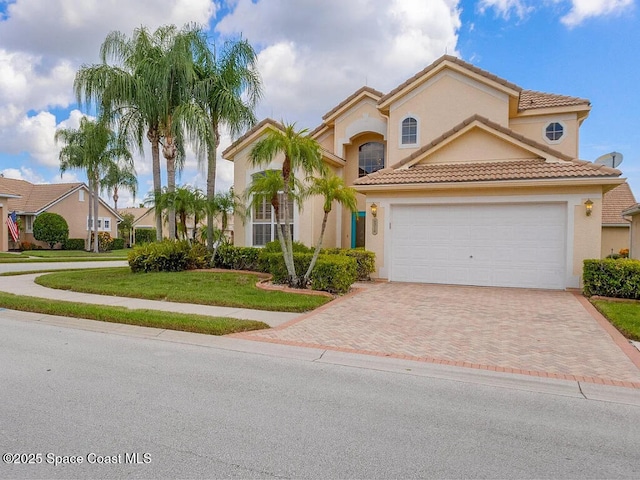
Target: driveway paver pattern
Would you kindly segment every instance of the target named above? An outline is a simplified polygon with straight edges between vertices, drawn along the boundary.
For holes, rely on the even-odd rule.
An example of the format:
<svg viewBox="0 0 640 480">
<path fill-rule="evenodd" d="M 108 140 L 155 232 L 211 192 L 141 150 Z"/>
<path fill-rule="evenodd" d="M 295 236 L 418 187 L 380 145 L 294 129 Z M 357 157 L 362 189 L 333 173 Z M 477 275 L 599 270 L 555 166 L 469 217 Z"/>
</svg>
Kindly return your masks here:
<svg viewBox="0 0 640 480">
<path fill-rule="evenodd" d="M 574 293 L 557 291 L 397 283 L 380 283 L 332 303 L 299 319 L 274 329 L 237 335 L 258 340 L 383 355 L 494 370 L 629 386 L 640 388 L 640 368 L 621 348 L 585 307 Z"/>
</svg>

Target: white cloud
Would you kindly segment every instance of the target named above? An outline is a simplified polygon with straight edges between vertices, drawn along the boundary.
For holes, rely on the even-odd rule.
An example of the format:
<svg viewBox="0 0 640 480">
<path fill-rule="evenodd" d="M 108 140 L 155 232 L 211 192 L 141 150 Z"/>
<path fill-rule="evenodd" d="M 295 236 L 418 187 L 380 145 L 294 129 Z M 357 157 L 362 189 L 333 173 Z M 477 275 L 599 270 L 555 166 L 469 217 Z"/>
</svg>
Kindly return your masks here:
<svg viewBox="0 0 640 480">
<path fill-rule="evenodd" d="M 323 114 L 364 84 L 386 92 L 447 52 L 455 55 L 460 20 L 457 0 L 431 0 L 426 4 L 421 0 L 351 0 L 347 2 L 341 0 L 307 1 L 274 0 L 254 2 L 250 0 L 239 0 L 234 11 L 219 22 L 216 28 L 222 34 L 232 36 L 242 35 L 259 48 L 259 68 L 264 84 L 264 97 L 257 114 L 296 123 L 301 127 L 314 127 L 318 125 Z"/>
<path fill-rule="evenodd" d="M 22 166 L 19 168 L 7 168 L 0 171 L 1 175 L 7 178 L 23 180 L 33 183 L 47 183 L 41 175 L 32 169 L 27 167 Z"/>
<path fill-rule="evenodd" d="M 587 19 L 594 17 L 613 15 L 619 15 L 626 11 L 634 6 L 634 0 L 571 0 L 572 7 L 569 13 L 561 18 L 562 23 L 569 27 L 574 27 L 580 24 Z"/>
<path fill-rule="evenodd" d="M 528 5 L 525 0 L 480 0 L 478 3 L 478 8 L 481 13 L 485 13 L 489 9 L 494 9 L 497 14 L 507 20 L 514 14 L 517 18 L 522 19 L 526 18 L 534 9 L 532 6 Z"/>
</svg>

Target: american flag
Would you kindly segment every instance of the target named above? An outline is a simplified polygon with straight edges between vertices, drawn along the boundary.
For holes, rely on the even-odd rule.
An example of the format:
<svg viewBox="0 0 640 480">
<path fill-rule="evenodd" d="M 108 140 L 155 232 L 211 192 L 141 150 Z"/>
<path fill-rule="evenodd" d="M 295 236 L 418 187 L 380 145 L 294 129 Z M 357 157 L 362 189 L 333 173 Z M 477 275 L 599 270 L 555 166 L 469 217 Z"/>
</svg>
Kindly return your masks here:
<svg viewBox="0 0 640 480">
<path fill-rule="evenodd" d="M 12 238 L 14 242 L 17 242 L 19 238 L 19 229 L 17 223 L 17 217 L 15 211 L 12 212 L 12 213 L 8 215 L 7 222 L 8 228 Z"/>
</svg>

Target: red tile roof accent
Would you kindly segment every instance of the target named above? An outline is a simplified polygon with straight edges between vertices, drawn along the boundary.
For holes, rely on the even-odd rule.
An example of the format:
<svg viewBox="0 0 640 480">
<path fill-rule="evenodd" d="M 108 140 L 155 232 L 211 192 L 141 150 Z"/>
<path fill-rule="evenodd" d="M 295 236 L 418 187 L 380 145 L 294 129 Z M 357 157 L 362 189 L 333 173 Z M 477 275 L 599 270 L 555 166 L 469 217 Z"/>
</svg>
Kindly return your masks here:
<svg viewBox="0 0 640 480">
<path fill-rule="evenodd" d="M 560 95 L 529 90 L 522 90 L 520 94 L 518 110 L 520 111 L 543 108 L 559 107 L 585 105 L 590 107 L 590 101 L 587 99 L 576 97 Z"/>
<path fill-rule="evenodd" d="M 324 120 L 330 117 L 335 113 L 348 104 L 353 100 L 364 93 L 369 93 L 378 98 L 379 100 L 383 95 L 383 93 L 377 90 L 367 86 L 363 86 L 340 103 L 335 107 L 325 114 L 322 118 Z"/>
<path fill-rule="evenodd" d="M 14 194 L 22 196 L 19 198 L 12 198 L 8 199 L 8 207 L 9 211 L 13 211 L 29 213 L 36 213 L 58 200 L 68 193 L 82 185 L 82 183 L 39 184 L 35 184 L 22 180 L 0 177 L 0 190 L 15 192 Z"/>
<path fill-rule="evenodd" d="M 509 180 L 589 178 L 598 177 L 617 177 L 622 173 L 618 170 L 579 160 L 564 162 L 548 162 L 543 159 L 530 159 L 524 160 L 445 164 L 418 164 L 408 168 L 400 169 L 384 169 L 356 180 L 354 185 L 421 184 L 428 184 Z"/>
<path fill-rule="evenodd" d="M 497 83 L 517 91 L 522 91 L 521 87 L 487 71 L 479 68 L 454 56 L 448 55 L 444 55 L 436 60 L 431 64 L 389 92 L 380 99 L 379 104 L 383 103 L 408 86 L 437 67 L 440 64 L 445 61 L 449 61 L 486 78 Z"/>
<path fill-rule="evenodd" d="M 605 193 L 603 198 L 602 217 L 602 221 L 603 225 L 615 225 L 626 224 L 628 223 L 622 215 L 622 212 L 637 204 L 635 198 L 628 184 L 626 182 L 617 186 L 613 189 Z"/>
</svg>

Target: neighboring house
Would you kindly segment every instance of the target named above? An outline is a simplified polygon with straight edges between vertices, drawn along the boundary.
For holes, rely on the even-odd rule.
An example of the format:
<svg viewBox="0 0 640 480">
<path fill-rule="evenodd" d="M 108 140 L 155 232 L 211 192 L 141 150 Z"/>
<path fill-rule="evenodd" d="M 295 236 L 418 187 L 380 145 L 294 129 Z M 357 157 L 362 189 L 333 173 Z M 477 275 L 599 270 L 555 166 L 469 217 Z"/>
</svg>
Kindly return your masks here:
<svg viewBox="0 0 640 480">
<path fill-rule="evenodd" d="M 322 124 L 309 134 L 321 144 L 326 164 L 359 192 L 357 214 L 336 207 L 325 235 L 326 246 L 363 247 L 376 253 L 376 277 L 393 281 L 562 289 L 580 286 L 583 259 L 601 257 L 602 195 L 624 181 L 619 170 L 578 160 L 579 129 L 592 107 L 586 99 L 527 90 L 447 54 L 386 94 L 365 86 L 324 115 Z M 271 128 L 282 128 L 276 121 L 265 119 L 223 151 L 223 158 L 234 161 L 234 190 L 243 193 L 258 170 L 249 163 L 250 148 Z M 274 217 L 269 205 L 254 210 L 244 224 L 237 218 L 235 224 L 236 245 L 263 245 L 274 237 Z M 312 246 L 318 237 L 322 216 L 322 198 L 314 197 L 293 213 L 293 238 Z M 280 168 L 282 158 L 277 158 L 269 168 Z"/>
<path fill-rule="evenodd" d="M 618 254 L 621 249 L 629 249 L 630 245 L 630 221 L 621 213 L 636 204 L 634 196 L 628 184 L 625 182 L 604 194 L 603 200 L 602 217 L 602 228 L 601 257 L 603 258 L 611 254 Z"/>
<path fill-rule="evenodd" d="M 144 230 L 156 229 L 155 220 L 155 211 L 154 207 L 129 207 L 119 209 L 119 214 L 123 216 L 126 214 L 132 214 L 134 218 L 133 224 L 133 228 L 129 236 L 129 245 L 135 245 L 135 231 L 139 229 Z M 166 225 L 163 225 L 163 236 L 165 233 Z"/>
<path fill-rule="evenodd" d="M 0 177 L 0 191 L 12 192 L 16 197 L 7 199 L 4 218 L 6 226 L 6 214 L 15 211 L 22 224 L 19 242 L 28 242 L 36 244 L 46 248 L 47 244 L 36 240 L 33 235 L 33 222 L 38 214 L 45 212 L 57 213 L 64 217 L 69 227 L 69 238 L 86 238 L 89 226 L 88 215 L 88 204 L 89 192 L 87 186 L 83 183 L 39 184 L 33 184 L 27 181 Z M 98 230 L 107 232 L 113 237 L 117 236 L 117 224 L 121 219 L 117 212 L 107 205 L 104 201 L 100 200 L 98 216 Z M 9 248 L 20 248 L 18 242 L 9 242 Z M 2 234 L 6 235 L 6 227 Z"/>
<path fill-rule="evenodd" d="M 634 205 L 622 212 L 625 217 L 630 217 L 629 246 L 630 251 L 629 254 L 629 258 L 640 259 L 640 203 Z"/>
</svg>

